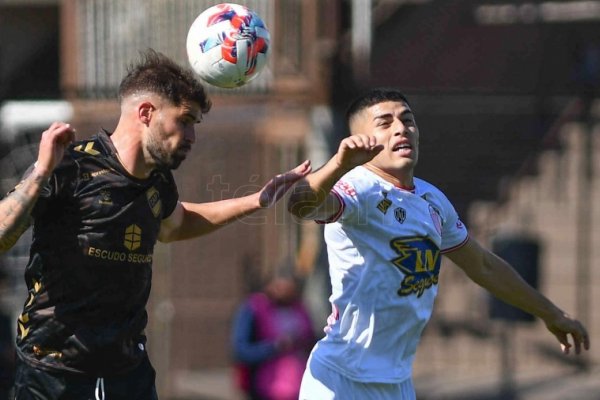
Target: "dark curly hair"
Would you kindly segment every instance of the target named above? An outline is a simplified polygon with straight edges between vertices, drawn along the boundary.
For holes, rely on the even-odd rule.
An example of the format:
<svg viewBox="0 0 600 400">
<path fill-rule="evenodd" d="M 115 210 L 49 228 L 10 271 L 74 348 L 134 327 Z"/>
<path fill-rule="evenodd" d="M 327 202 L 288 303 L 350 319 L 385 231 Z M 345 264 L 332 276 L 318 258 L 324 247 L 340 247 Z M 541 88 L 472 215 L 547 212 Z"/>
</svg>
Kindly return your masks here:
<svg viewBox="0 0 600 400">
<path fill-rule="evenodd" d="M 203 85 L 195 78 L 192 71 L 184 68 L 163 54 L 152 49 L 149 49 L 142 53 L 139 61 L 130 65 L 127 69 L 127 73 L 120 83 L 118 94 L 120 102 L 127 96 L 139 92 L 149 92 L 154 93 L 170 101 L 173 105 L 178 106 L 185 102 L 193 102 L 199 104 L 202 114 L 208 113 L 212 104 Z"/>
</svg>

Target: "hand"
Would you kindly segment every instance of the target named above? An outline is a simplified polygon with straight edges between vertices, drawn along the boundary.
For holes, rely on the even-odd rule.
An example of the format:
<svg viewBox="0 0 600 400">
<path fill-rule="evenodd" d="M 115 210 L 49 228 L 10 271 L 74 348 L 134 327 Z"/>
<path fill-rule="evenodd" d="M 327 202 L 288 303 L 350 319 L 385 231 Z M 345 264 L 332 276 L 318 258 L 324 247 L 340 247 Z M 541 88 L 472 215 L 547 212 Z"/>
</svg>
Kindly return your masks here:
<svg viewBox="0 0 600 400">
<path fill-rule="evenodd" d="M 295 168 L 285 173 L 276 176 L 268 182 L 264 186 L 259 193 L 259 203 L 261 208 L 268 208 L 275 204 L 295 183 L 311 172 L 310 160 L 306 160 Z"/>
<path fill-rule="evenodd" d="M 383 150 L 383 145 L 378 145 L 375 137 L 373 136 L 359 134 L 357 135 L 353 135 L 342 140 L 339 146 L 337 154 L 337 162 L 340 167 L 345 170 L 350 170 L 357 166 L 362 165 L 370 161 Z"/>
<path fill-rule="evenodd" d="M 576 354 L 580 354 L 582 345 L 585 350 L 589 350 L 590 344 L 589 337 L 585 328 L 579 321 L 571 318 L 567 314 L 563 314 L 553 319 L 545 321 L 547 329 L 557 338 L 561 345 L 561 348 L 564 354 L 569 354 L 570 348 L 574 345 Z M 572 337 L 573 344 L 569 343 L 569 335 Z"/>
<path fill-rule="evenodd" d="M 36 165 L 36 169 L 44 176 L 49 176 L 62 159 L 65 149 L 75 139 L 75 130 L 68 124 L 61 122 L 54 122 L 47 130 L 42 133 Z"/>
</svg>

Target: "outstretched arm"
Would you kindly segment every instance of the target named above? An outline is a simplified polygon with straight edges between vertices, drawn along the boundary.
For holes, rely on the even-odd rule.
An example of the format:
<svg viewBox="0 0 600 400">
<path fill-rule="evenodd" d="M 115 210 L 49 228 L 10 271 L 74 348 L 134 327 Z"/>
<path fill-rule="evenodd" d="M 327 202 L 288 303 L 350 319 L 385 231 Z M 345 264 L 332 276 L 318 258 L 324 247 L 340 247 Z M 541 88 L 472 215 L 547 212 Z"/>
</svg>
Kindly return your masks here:
<svg viewBox="0 0 600 400">
<path fill-rule="evenodd" d="M 30 225 L 30 214 L 46 181 L 62 158 L 66 146 L 74 140 L 74 131 L 68 124 L 55 122 L 42 135 L 38 156 L 35 166 L 29 175 L 11 192 L 0 202 L 0 253 L 4 253 L 11 248 Z"/>
<path fill-rule="evenodd" d="M 570 348 L 574 345 L 576 354 L 581 353 L 581 347 L 589 349 L 589 336 L 581 323 L 569 316 L 548 299 L 524 281 L 508 263 L 495 254 L 485 249 L 471 237 L 466 244 L 457 250 L 446 254 L 449 258 L 467 274 L 469 278 L 487 290 L 499 299 L 508 303 L 542 319 L 550 332 L 558 339 L 565 354 L 569 353 Z M 571 335 L 572 344 L 568 341 Z"/>
<path fill-rule="evenodd" d="M 179 202 L 173 214 L 162 222 L 159 237 L 159 241 L 166 242 L 187 239 L 207 234 L 238 219 L 251 214 L 258 210 L 271 207 L 300 179 L 311 171 L 310 161 L 306 161 L 295 168 L 285 173 L 277 175 L 264 185 L 261 190 L 251 195 L 207 203 L 199 203 Z"/>
<path fill-rule="evenodd" d="M 324 166 L 301 181 L 294 187 L 288 203 L 288 211 L 299 218 L 307 219 L 324 220 L 336 214 L 340 206 L 339 200 L 331 194 L 331 189 L 340 178 L 350 170 L 371 160 L 383 149 L 383 145 L 377 145 L 375 136 L 359 135 L 353 135 L 342 140 L 339 146 L 338 151 Z"/>
</svg>

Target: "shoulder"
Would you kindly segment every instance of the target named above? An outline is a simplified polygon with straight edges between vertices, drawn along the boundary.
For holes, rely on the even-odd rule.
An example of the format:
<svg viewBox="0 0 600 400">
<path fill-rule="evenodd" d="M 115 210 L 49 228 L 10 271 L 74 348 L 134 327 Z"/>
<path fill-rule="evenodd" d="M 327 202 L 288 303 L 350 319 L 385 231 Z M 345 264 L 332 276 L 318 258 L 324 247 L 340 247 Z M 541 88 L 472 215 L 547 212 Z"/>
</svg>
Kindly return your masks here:
<svg viewBox="0 0 600 400">
<path fill-rule="evenodd" d="M 101 132 L 88 138 L 77 141 L 71 144 L 67 149 L 67 155 L 74 160 L 89 158 L 102 158 L 111 156 L 113 152 L 108 142 L 110 140 L 105 132 Z"/>
<path fill-rule="evenodd" d="M 449 201 L 446 195 L 436 186 L 429 182 L 419 178 L 414 178 L 415 194 L 419 195 L 429 201 L 430 200 L 438 199 L 445 202 Z"/>
<path fill-rule="evenodd" d="M 160 185 L 165 186 L 170 188 L 175 187 L 176 187 L 176 183 L 173 175 L 171 171 L 166 169 L 160 169 L 162 170 L 157 170 L 154 172 L 155 176 L 155 178 Z"/>
<path fill-rule="evenodd" d="M 424 180 L 418 178 L 414 178 L 415 186 L 415 194 L 419 196 L 429 203 L 437 212 L 446 215 L 454 215 L 456 212 L 452 203 L 442 191 L 434 185 Z"/>
<path fill-rule="evenodd" d="M 375 190 L 379 190 L 378 180 L 374 177 L 372 173 L 363 167 L 358 166 L 341 177 L 334 186 L 335 191 L 342 195 L 355 198 Z"/>
</svg>

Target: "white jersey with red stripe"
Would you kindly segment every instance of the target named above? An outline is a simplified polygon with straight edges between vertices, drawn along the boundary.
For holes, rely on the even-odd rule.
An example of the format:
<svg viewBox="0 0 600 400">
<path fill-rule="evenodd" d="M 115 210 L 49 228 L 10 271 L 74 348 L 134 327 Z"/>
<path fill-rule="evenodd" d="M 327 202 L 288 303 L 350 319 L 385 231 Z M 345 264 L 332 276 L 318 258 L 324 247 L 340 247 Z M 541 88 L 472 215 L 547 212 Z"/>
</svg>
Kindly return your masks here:
<svg viewBox="0 0 600 400">
<path fill-rule="evenodd" d="M 414 190 L 400 189 L 362 166 L 351 170 L 337 183 L 332 191 L 340 200 L 341 210 L 326 223 L 325 238 L 327 244 L 332 291 L 330 299 L 333 310 L 325 329 L 326 335 L 313 349 L 313 358 L 355 381 L 391 383 L 401 382 L 410 377 L 414 356 L 422 331 L 430 317 L 437 292 L 442 253 L 461 247 L 468 239 L 467 230 L 460 220 L 452 204 L 439 189 L 420 179 L 414 178 Z"/>
</svg>

